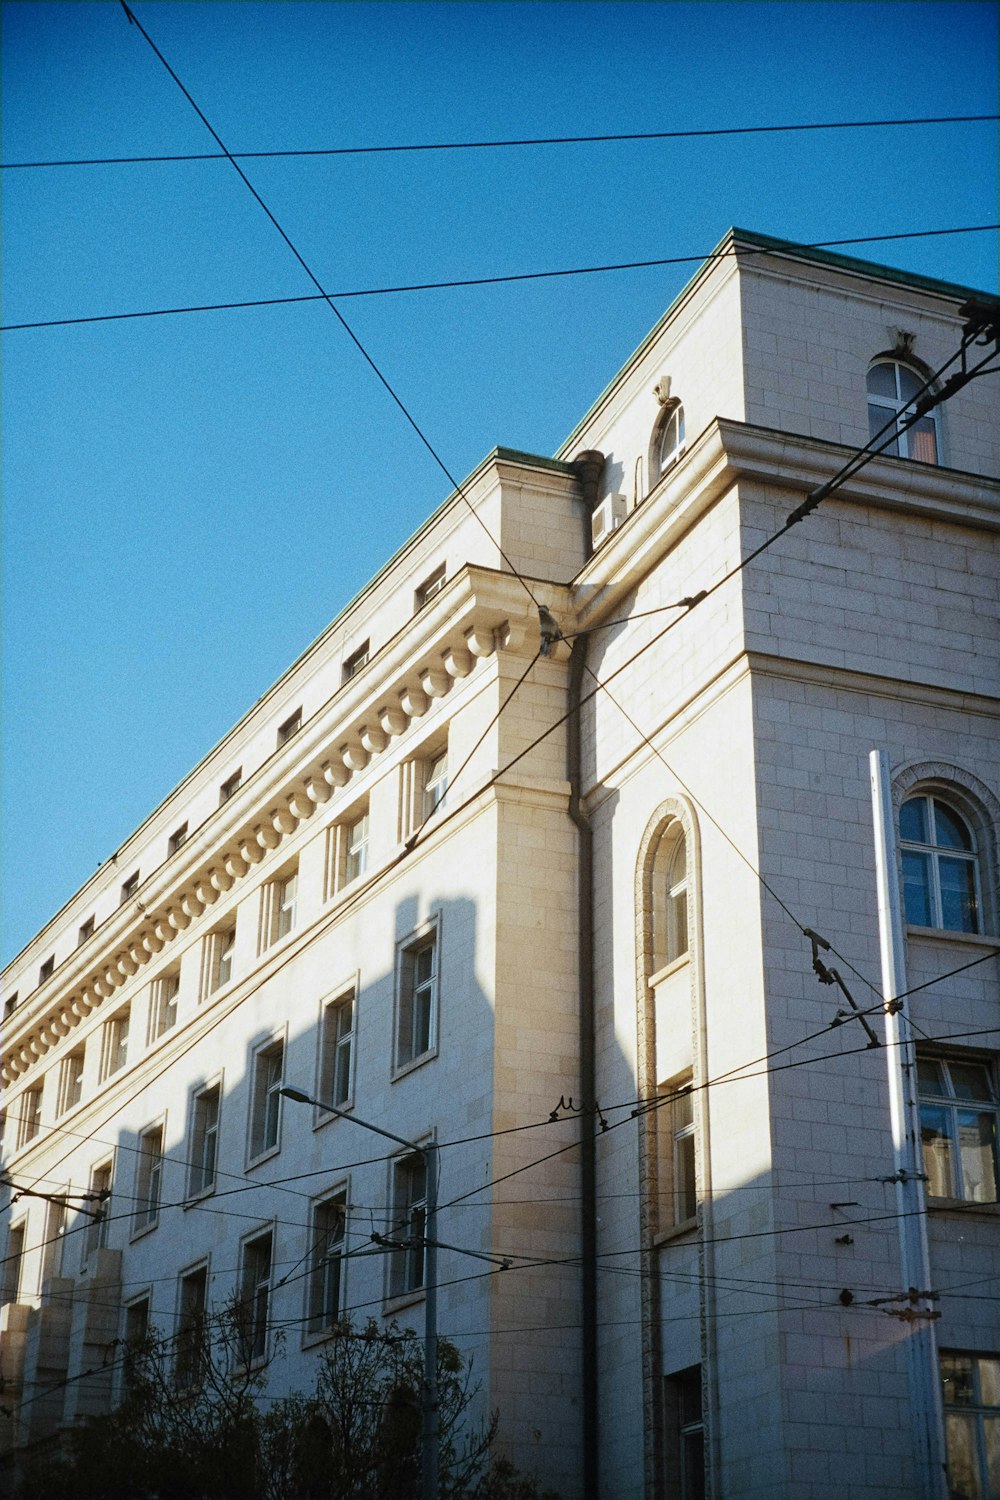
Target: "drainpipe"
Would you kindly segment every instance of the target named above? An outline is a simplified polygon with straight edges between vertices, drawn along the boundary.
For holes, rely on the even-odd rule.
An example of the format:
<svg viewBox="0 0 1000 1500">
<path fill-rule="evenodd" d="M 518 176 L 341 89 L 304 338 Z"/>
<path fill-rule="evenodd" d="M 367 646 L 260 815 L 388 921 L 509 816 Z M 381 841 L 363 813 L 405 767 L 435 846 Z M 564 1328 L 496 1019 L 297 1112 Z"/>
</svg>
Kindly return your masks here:
<svg viewBox="0 0 1000 1500">
<path fill-rule="evenodd" d="M 586 662 L 588 637 L 582 634 L 574 639 L 569 662 L 567 740 L 567 777 L 570 784 L 569 815 L 578 832 L 578 946 L 581 1186 L 582 1406 L 583 1500 L 598 1500 L 599 1419 L 598 1394 L 596 1180 L 596 1097 L 594 968 L 593 953 L 593 836 L 590 822 L 582 808 L 581 691 Z M 592 552 L 591 517 L 604 464 L 604 455 L 592 450 L 579 455 L 574 464 L 582 492 L 586 558 Z"/>
</svg>

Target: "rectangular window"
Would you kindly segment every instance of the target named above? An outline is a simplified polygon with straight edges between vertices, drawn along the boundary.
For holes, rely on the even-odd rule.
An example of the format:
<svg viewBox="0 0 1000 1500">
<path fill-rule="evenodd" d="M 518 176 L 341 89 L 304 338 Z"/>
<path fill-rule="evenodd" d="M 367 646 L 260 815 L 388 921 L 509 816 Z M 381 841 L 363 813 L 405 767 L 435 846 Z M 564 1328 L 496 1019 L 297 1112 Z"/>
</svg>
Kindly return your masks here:
<svg viewBox="0 0 1000 1500">
<path fill-rule="evenodd" d="M 67 1207 L 65 1201 L 51 1201 L 47 1206 L 42 1266 L 42 1290 L 44 1291 L 52 1279 L 62 1274 L 62 1254 L 67 1222 Z"/>
<path fill-rule="evenodd" d="M 323 1011 L 321 1041 L 322 1046 L 319 1098 L 341 1109 L 350 1102 L 353 1092 L 353 1067 L 355 995 L 353 990 L 326 1004 Z"/>
<path fill-rule="evenodd" d="M 150 1044 L 163 1035 L 175 1025 L 177 1020 L 180 977 L 179 970 L 162 976 L 153 982 L 151 989 L 151 998 L 148 1040 Z"/>
<path fill-rule="evenodd" d="M 244 1244 L 241 1269 L 240 1326 L 241 1359 L 248 1366 L 263 1359 L 266 1353 L 272 1254 L 272 1236 L 270 1232 Z"/>
<path fill-rule="evenodd" d="M 415 591 L 414 600 L 414 609 L 416 613 L 423 609 L 444 587 L 446 572 L 445 565 L 441 564 Z"/>
<path fill-rule="evenodd" d="M 705 1449 L 701 1366 L 694 1366 L 665 1378 L 664 1384 L 666 1445 L 666 1494 L 670 1500 L 703 1500 L 706 1494 L 705 1479 Z"/>
<path fill-rule="evenodd" d="M 137 870 L 123 882 L 121 888 L 121 904 L 125 903 L 135 895 L 139 887 L 140 881 L 140 876 Z"/>
<path fill-rule="evenodd" d="M 195 1093 L 192 1104 L 191 1127 L 191 1148 L 188 1187 L 188 1196 L 196 1196 L 209 1191 L 215 1187 L 221 1095 L 220 1084 L 214 1084 Z"/>
<path fill-rule="evenodd" d="M 427 748 L 415 759 L 404 762 L 401 768 L 399 820 L 398 837 L 404 843 L 430 818 L 437 812 L 444 802 L 448 785 L 448 743 L 439 739 L 436 744 Z"/>
<path fill-rule="evenodd" d="M 281 1109 L 281 1097 L 279 1092 L 283 1079 L 284 1046 L 281 1040 L 270 1044 L 257 1052 L 254 1059 L 251 1126 L 250 1131 L 250 1158 L 255 1159 L 277 1148 L 279 1141 Z"/>
<path fill-rule="evenodd" d="M 105 1162 L 92 1170 L 89 1190 L 91 1197 L 87 1204 L 88 1216 L 84 1238 L 83 1259 L 85 1264 L 96 1251 L 106 1248 L 108 1244 L 111 1209 L 111 1199 L 113 1166 L 111 1162 Z"/>
<path fill-rule="evenodd" d="M 133 1233 L 153 1227 L 157 1222 L 161 1198 L 163 1155 L 163 1126 L 157 1125 L 143 1132 L 139 1138 L 139 1150 L 136 1189 L 136 1199 L 133 1220 Z"/>
<path fill-rule="evenodd" d="M 433 932 L 401 948 L 399 958 L 396 1051 L 396 1068 L 404 1067 L 432 1051 L 436 1045 L 438 980 L 437 969 L 437 933 Z"/>
<path fill-rule="evenodd" d="M 694 1220 L 697 1210 L 695 1151 L 695 1132 L 691 1073 L 686 1073 L 659 1087 L 658 1094 L 662 1101 L 657 1106 L 657 1156 L 660 1202 L 660 1229 L 664 1230 L 681 1226 Z"/>
<path fill-rule="evenodd" d="M 298 733 L 302 725 L 302 708 L 298 708 L 278 727 L 277 736 L 277 743 L 278 749 L 285 744 Z"/>
<path fill-rule="evenodd" d="M 232 981 L 236 934 L 235 920 L 207 935 L 204 957 L 202 996 L 205 998 L 226 986 Z"/>
<path fill-rule="evenodd" d="M 5 999 L 4 1003 L 3 1014 L 5 1019 L 9 1017 L 16 1009 L 18 1002 L 18 993 L 14 992 Z"/>
<path fill-rule="evenodd" d="M 35 1138 L 39 1133 L 41 1120 L 42 1086 L 37 1086 L 26 1090 L 22 1095 L 19 1102 L 20 1116 L 20 1123 L 18 1135 L 18 1147 L 23 1147 Z"/>
<path fill-rule="evenodd" d="M 186 821 L 176 829 L 169 838 L 168 843 L 168 856 L 174 855 L 187 840 L 188 836 L 188 825 Z"/>
<path fill-rule="evenodd" d="M 242 784 L 242 768 L 240 767 L 220 785 L 219 800 L 219 806 L 223 805 L 230 800 L 239 789 Z"/>
<path fill-rule="evenodd" d="M 50 955 L 41 964 L 39 970 L 39 986 L 53 975 L 55 964 L 55 959 L 54 955 Z"/>
<path fill-rule="evenodd" d="M 309 1334 L 318 1334 L 331 1330 L 341 1321 L 343 1306 L 344 1280 L 344 1262 L 347 1200 L 346 1193 L 342 1192 L 315 1205 L 313 1213 L 313 1242 L 310 1268 L 308 1328 Z"/>
<path fill-rule="evenodd" d="M 202 1266 L 180 1277 L 178 1319 L 174 1376 L 178 1387 L 189 1388 L 198 1384 L 203 1374 L 206 1356 L 207 1322 L 207 1266 Z"/>
<path fill-rule="evenodd" d="M 95 930 L 95 918 L 92 914 L 80 925 L 78 933 L 78 946 L 81 945 L 91 937 Z"/>
<path fill-rule="evenodd" d="M 127 1058 L 130 1012 L 130 1008 L 126 1007 L 104 1024 L 103 1028 L 101 1082 L 106 1080 L 126 1066 Z"/>
<path fill-rule="evenodd" d="M 369 818 L 367 812 L 345 828 L 345 884 L 364 875 L 367 868 L 368 857 Z"/>
<path fill-rule="evenodd" d="M 924 1169 L 928 1177 L 927 1196 L 973 1203 L 996 1203 L 998 1199 L 998 1115 L 1000 1108 L 995 1071 L 987 1061 L 971 1058 L 951 1057 L 918 1054 L 919 1099 Z"/>
<path fill-rule="evenodd" d="M 399 1247 L 391 1252 L 389 1272 L 389 1295 L 394 1298 L 422 1289 L 424 1282 L 424 1235 L 426 1215 L 426 1160 L 422 1154 L 415 1153 L 395 1160 L 392 1169 L 392 1198 L 393 1220 L 389 1236 Z"/>
<path fill-rule="evenodd" d="M 61 1064 L 58 1097 L 58 1113 L 61 1115 L 79 1103 L 82 1097 L 85 1056 L 85 1047 L 80 1045 L 69 1053 Z"/>
<path fill-rule="evenodd" d="M 949 1494 L 956 1500 L 982 1500 L 1000 1494 L 1000 1360 L 999 1356 L 940 1351 L 940 1362 L 944 1411 Z"/>
<path fill-rule="evenodd" d="M 422 814 L 424 820 L 435 813 L 444 800 L 447 789 L 448 772 L 447 747 L 428 758 L 424 764 L 423 801 Z"/>
<path fill-rule="evenodd" d="M 128 1304 L 125 1309 L 123 1368 L 124 1389 L 127 1393 L 134 1385 L 138 1373 L 137 1364 L 145 1345 L 149 1333 L 150 1323 L 150 1297 L 145 1295 Z"/>
<path fill-rule="evenodd" d="M 343 679 L 345 683 L 355 676 L 368 663 L 370 651 L 369 642 L 366 638 L 343 662 Z"/>
<path fill-rule="evenodd" d="M 8 1233 L 7 1252 L 2 1265 L 2 1275 L 0 1275 L 0 1303 L 13 1303 L 17 1301 L 20 1288 L 25 1236 L 25 1224 L 21 1223 L 15 1226 L 11 1226 Z"/>
</svg>

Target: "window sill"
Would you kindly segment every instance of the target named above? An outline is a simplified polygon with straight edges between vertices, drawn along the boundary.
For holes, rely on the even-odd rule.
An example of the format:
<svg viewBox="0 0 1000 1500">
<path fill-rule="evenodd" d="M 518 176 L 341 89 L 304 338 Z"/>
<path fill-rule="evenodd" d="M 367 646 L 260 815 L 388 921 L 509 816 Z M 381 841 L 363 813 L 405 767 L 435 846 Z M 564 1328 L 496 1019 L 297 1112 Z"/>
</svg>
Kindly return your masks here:
<svg viewBox="0 0 1000 1500">
<path fill-rule="evenodd" d="M 940 940 L 977 947 L 991 948 L 1000 947 L 1000 938 L 983 933 L 969 933 L 952 929 L 929 927 L 906 924 L 905 931 L 908 938 Z"/>
<path fill-rule="evenodd" d="M 690 953 L 684 953 L 649 977 L 647 982 L 650 989 L 656 988 L 662 982 L 686 966 L 690 963 Z"/>
<path fill-rule="evenodd" d="M 132 1230 L 129 1237 L 129 1244 L 133 1243 L 143 1238 L 158 1227 L 158 1217 Z"/>
<path fill-rule="evenodd" d="M 189 1193 L 183 1205 L 185 1210 L 196 1206 L 209 1197 L 213 1196 L 216 1190 L 216 1185 L 214 1182 L 209 1186 L 204 1188 L 195 1193 Z"/>
<path fill-rule="evenodd" d="M 436 1046 L 407 1062 L 397 1065 L 393 1071 L 391 1082 L 395 1083 L 438 1056 L 438 1050 Z"/>
<path fill-rule="evenodd" d="M 696 1233 L 698 1225 L 696 1216 L 692 1216 L 681 1223 L 659 1232 L 653 1237 L 653 1246 L 657 1249 L 681 1240 L 689 1239 Z"/>
<path fill-rule="evenodd" d="M 263 1164 L 279 1154 L 281 1147 L 280 1139 L 274 1145 L 254 1156 L 247 1158 L 245 1165 L 245 1170 L 249 1171 Z"/>
<path fill-rule="evenodd" d="M 338 1323 L 332 1324 L 320 1330 L 306 1333 L 302 1336 L 301 1345 L 303 1349 L 313 1348 L 323 1343 L 331 1341 L 343 1336 L 345 1330 L 350 1328 L 349 1321 L 345 1319 Z"/>
<path fill-rule="evenodd" d="M 978 1217 L 995 1222 L 1000 1216 L 1000 1202 L 977 1202 L 946 1198 L 935 1198 L 928 1196 L 927 1203 L 928 1212 L 937 1216 L 950 1215 L 963 1218 Z"/>
<path fill-rule="evenodd" d="M 422 1286 L 409 1292 L 397 1294 L 386 1298 L 383 1305 L 383 1316 L 394 1315 L 425 1300 L 426 1288 Z"/>
<path fill-rule="evenodd" d="M 313 1131 L 318 1130 L 341 1117 L 341 1114 L 320 1108 L 314 1111 Z M 335 1103 L 336 1110 L 345 1114 L 350 1115 L 354 1107 L 354 1100 L 353 1096 L 342 1103 Z"/>
</svg>

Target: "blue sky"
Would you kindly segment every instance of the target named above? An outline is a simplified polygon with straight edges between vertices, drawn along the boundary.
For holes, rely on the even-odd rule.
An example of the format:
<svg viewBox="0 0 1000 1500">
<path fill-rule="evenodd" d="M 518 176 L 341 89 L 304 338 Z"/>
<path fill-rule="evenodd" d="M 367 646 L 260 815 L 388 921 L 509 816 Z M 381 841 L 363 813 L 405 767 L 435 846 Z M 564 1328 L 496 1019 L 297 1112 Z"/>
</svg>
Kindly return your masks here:
<svg viewBox="0 0 1000 1500">
<path fill-rule="evenodd" d="M 4 957 L 16 952 L 272 682 L 447 493 L 449 486 L 323 305 L 302 305 L 4 334 Z M 801 0 L 682 3 L 158 3 L 135 0 L 134 10 L 231 150 L 260 150 L 997 112 L 997 8 L 991 4 Z M 336 290 L 707 253 L 731 224 L 803 241 L 997 222 L 997 130 L 984 124 L 854 132 L 250 162 L 244 168 L 325 285 Z M 694 270 L 690 266 L 344 301 L 341 310 L 458 477 L 497 444 L 551 453 Z M 4 171 L 4 323 L 309 292 L 309 282 L 226 161 Z M 208 134 L 118 3 L 3 4 L 3 161 L 214 150 Z M 995 290 L 997 236 L 981 234 L 891 244 L 854 253 L 925 274 Z"/>
</svg>

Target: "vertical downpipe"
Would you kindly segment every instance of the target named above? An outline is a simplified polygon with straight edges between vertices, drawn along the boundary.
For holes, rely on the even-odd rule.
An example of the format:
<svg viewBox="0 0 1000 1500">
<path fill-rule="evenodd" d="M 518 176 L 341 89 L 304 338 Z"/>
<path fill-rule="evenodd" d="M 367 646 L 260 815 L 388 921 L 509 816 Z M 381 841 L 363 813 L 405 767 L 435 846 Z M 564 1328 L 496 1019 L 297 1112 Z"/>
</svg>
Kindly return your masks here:
<svg viewBox="0 0 1000 1500">
<path fill-rule="evenodd" d="M 593 924 L 593 832 L 582 806 L 582 753 L 581 690 L 587 651 L 587 635 L 578 635 L 572 645 L 568 677 L 567 776 L 570 786 L 569 815 L 578 832 L 578 947 L 581 1181 L 582 1417 L 583 1500 L 599 1500 L 599 1445 L 596 1224 L 596 1079 Z M 605 456 L 594 449 L 580 454 L 573 463 L 583 496 L 584 558 L 592 553 L 591 517 L 596 501 Z"/>
</svg>

